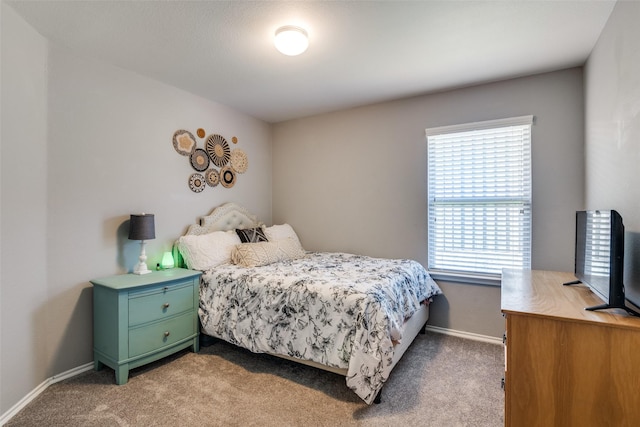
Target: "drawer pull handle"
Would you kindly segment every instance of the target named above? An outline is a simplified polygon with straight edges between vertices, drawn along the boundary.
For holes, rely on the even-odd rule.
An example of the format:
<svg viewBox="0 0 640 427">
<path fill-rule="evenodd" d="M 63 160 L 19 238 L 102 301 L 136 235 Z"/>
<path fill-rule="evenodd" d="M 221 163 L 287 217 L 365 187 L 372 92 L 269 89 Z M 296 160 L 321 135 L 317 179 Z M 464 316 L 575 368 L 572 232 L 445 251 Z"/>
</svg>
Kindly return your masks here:
<svg viewBox="0 0 640 427">
<path fill-rule="evenodd" d="M 170 334 L 170 332 L 169 331 L 165 331 L 164 333 L 164 337 L 168 337 Z"/>
<path fill-rule="evenodd" d="M 163 309 L 167 309 L 170 305 L 169 303 L 164 303 L 162 307 Z"/>
</svg>

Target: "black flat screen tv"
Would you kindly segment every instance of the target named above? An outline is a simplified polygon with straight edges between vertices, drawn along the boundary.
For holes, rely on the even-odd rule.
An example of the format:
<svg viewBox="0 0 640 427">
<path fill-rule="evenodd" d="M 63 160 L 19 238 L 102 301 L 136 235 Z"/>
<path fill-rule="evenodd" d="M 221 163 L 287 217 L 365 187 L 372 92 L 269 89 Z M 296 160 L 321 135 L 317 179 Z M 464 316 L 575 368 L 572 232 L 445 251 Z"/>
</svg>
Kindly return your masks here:
<svg viewBox="0 0 640 427">
<path fill-rule="evenodd" d="M 564 284 L 566 285 L 583 283 L 604 301 L 604 304 L 586 308 L 586 310 L 597 310 L 618 308 L 627 311 L 630 315 L 640 316 L 637 312 L 627 306 L 624 287 L 624 240 L 625 232 L 622 218 L 616 210 L 588 210 L 576 212 L 575 261 L 575 275 L 578 280 Z"/>
</svg>

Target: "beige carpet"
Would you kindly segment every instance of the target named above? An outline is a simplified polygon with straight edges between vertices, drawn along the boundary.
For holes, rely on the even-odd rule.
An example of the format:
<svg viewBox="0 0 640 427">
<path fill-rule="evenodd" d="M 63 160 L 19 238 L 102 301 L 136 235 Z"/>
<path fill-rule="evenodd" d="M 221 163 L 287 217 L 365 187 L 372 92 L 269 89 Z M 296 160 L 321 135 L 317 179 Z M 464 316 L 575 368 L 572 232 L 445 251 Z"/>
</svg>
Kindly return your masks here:
<svg viewBox="0 0 640 427">
<path fill-rule="evenodd" d="M 373 426 L 502 426 L 504 398 L 500 384 L 503 373 L 504 354 L 501 346 L 427 332 L 419 336 L 396 367 L 384 388 L 381 404 L 368 406 L 346 388 L 344 377 L 265 355 L 254 354 L 222 342 L 203 348 L 197 355 L 186 351 L 132 371 L 128 384 L 115 386 L 113 370 L 106 368 L 99 372 L 91 371 L 51 386 L 7 423 L 6 427 L 27 426 Z"/>
</svg>

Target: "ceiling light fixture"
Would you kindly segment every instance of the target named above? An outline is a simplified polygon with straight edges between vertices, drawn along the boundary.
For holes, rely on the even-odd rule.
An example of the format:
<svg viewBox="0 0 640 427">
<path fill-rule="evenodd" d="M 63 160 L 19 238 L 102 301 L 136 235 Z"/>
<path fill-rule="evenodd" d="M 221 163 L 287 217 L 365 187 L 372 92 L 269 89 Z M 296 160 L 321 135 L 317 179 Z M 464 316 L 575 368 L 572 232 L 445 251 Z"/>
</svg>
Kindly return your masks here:
<svg viewBox="0 0 640 427">
<path fill-rule="evenodd" d="M 274 43 L 277 49 L 282 53 L 289 56 L 295 56 L 305 52 L 309 44 L 307 32 L 302 28 L 295 26 L 288 25 L 276 29 Z"/>
</svg>

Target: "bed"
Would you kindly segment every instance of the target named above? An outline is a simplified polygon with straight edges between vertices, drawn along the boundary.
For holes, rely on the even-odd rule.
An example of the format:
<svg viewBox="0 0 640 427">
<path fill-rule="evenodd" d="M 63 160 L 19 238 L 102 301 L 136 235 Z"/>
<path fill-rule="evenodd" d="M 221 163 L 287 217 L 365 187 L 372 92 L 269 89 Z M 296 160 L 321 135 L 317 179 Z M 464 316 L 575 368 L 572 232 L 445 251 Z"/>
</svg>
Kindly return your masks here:
<svg viewBox="0 0 640 427">
<path fill-rule="evenodd" d="M 176 243 L 174 253 L 180 264 L 203 272 L 200 290 L 199 316 L 202 334 L 227 341 L 257 353 L 266 353 L 342 375 L 346 377 L 346 385 L 368 404 L 379 402 L 381 390 L 390 373 L 416 336 L 425 328 L 433 296 L 442 293 L 437 285 L 418 262 L 410 260 L 391 260 L 344 253 L 313 252 L 304 250 L 296 233 L 289 224 L 266 226 L 254 215 L 235 203 L 226 203 L 200 219 L 200 223 L 191 225 Z"/>
</svg>

